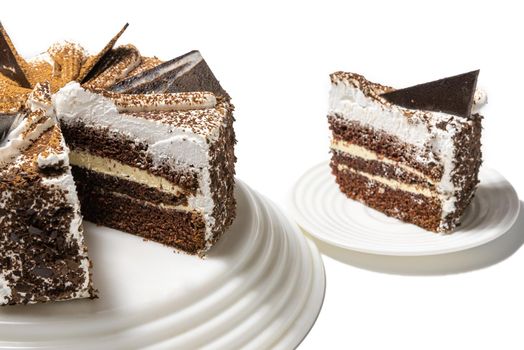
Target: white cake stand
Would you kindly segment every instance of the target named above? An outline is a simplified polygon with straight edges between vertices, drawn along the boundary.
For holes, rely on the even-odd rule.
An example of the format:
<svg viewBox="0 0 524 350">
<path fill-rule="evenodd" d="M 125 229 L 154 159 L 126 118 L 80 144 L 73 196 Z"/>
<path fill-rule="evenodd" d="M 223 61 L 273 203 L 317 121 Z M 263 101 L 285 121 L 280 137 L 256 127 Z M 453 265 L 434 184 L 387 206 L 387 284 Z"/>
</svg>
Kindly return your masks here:
<svg viewBox="0 0 524 350">
<path fill-rule="evenodd" d="M 296 347 L 306 335 L 314 323 L 322 305 L 325 287 L 325 276 L 322 262 L 316 247 L 304 238 L 297 227 L 288 221 L 273 204 L 253 191 L 241 181 L 237 181 L 238 214 L 234 224 L 205 259 L 176 253 L 171 249 L 153 242 L 145 242 L 140 238 L 114 230 L 87 223 L 85 227 L 91 257 L 94 264 L 94 281 L 100 297 L 96 300 L 82 300 L 37 305 L 5 307 L 0 309 L 0 348 L 69 349 L 192 349 L 196 348 L 215 349 L 288 349 Z"/>
</svg>

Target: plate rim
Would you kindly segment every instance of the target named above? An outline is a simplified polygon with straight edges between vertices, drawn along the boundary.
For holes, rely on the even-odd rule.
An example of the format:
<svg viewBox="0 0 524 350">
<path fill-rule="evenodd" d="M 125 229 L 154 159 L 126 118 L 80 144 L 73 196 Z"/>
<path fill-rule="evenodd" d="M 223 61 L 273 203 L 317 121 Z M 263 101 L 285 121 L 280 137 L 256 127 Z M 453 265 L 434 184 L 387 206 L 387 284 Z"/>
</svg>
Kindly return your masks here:
<svg viewBox="0 0 524 350">
<path fill-rule="evenodd" d="M 299 209 L 295 205 L 295 197 L 298 187 L 303 179 L 311 172 L 323 167 L 329 170 L 329 160 L 325 160 L 310 167 L 300 175 L 300 176 L 295 182 L 288 197 L 288 208 L 290 215 L 300 228 L 312 237 L 330 245 L 347 250 L 374 255 L 406 257 L 427 256 L 441 255 L 471 249 L 488 243 L 500 237 L 509 231 L 516 221 L 521 209 L 520 200 L 516 191 L 512 184 L 498 171 L 483 164 L 479 172 L 485 171 L 495 173 L 503 182 L 507 184 L 511 200 L 515 203 L 509 203 L 516 208 L 513 212 L 508 212 L 504 218 L 504 224 L 496 234 L 489 236 L 484 239 L 460 246 L 450 248 L 421 251 L 368 249 L 357 245 L 347 244 L 342 243 L 327 236 L 316 233 L 314 228 L 312 228 Z M 365 204 L 359 203 L 359 205 L 365 206 Z M 407 223 L 402 223 L 406 225 L 412 225 Z"/>
</svg>

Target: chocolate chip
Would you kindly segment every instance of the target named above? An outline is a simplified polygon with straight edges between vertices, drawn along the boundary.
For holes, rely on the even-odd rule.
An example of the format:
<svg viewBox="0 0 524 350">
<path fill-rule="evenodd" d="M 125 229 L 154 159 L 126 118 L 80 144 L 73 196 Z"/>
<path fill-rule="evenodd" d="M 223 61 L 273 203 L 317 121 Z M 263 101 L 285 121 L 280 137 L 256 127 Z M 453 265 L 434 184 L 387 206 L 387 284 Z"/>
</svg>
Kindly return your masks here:
<svg viewBox="0 0 524 350">
<path fill-rule="evenodd" d="M 20 236 L 16 233 L 15 232 L 11 232 L 10 237 L 11 240 L 15 242 L 18 242 L 20 240 Z"/>
<path fill-rule="evenodd" d="M 43 231 L 40 229 L 36 227 L 32 226 L 31 225 L 28 229 L 28 231 L 29 233 L 34 235 L 41 236 Z"/>
<path fill-rule="evenodd" d="M 19 292 L 26 293 L 31 291 L 32 290 L 32 286 L 28 284 L 22 282 L 18 282 L 15 288 L 17 292 Z"/>
<path fill-rule="evenodd" d="M 54 274 L 53 270 L 49 268 L 45 267 L 36 267 L 31 271 L 36 275 L 40 277 L 47 278 L 48 278 L 52 277 Z"/>
</svg>

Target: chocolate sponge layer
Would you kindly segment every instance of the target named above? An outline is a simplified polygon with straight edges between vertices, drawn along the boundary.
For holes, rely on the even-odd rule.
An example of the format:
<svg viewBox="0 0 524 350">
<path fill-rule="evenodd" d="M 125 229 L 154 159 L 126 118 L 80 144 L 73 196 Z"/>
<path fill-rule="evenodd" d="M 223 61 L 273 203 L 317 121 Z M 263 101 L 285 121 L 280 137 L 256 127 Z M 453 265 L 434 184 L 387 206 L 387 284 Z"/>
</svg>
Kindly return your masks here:
<svg viewBox="0 0 524 350">
<path fill-rule="evenodd" d="M 191 254 L 197 254 L 205 248 L 205 225 L 203 216 L 198 212 L 186 211 L 157 205 L 125 195 L 96 189 L 80 184 L 78 188 L 79 197 L 82 204 L 82 213 L 86 219 L 97 224 L 103 225 L 130 233 L 185 251 Z"/>
<path fill-rule="evenodd" d="M 380 211 L 387 215 L 416 225 L 428 230 L 437 232 L 441 222 L 441 205 L 438 198 L 425 196 L 391 188 L 380 183 L 369 179 L 359 174 L 348 171 L 342 171 L 338 169 L 338 163 L 331 161 L 332 172 L 336 177 L 336 181 L 342 192 L 352 199 L 360 201 L 370 207 Z"/>
</svg>

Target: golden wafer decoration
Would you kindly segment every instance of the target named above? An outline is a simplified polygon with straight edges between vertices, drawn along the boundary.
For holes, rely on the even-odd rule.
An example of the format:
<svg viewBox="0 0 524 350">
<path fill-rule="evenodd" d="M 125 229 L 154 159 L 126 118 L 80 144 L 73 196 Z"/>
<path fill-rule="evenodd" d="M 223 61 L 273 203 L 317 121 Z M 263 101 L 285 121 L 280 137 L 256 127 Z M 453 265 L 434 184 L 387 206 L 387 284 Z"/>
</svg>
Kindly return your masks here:
<svg viewBox="0 0 524 350">
<path fill-rule="evenodd" d="M 128 55 L 118 61 L 121 69 L 125 68 L 126 73 L 134 70 L 141 62 L 141 57 L 137 49 L 129 45 L 122 48 L 113 49 L 114 45 L 128 26 L 127 24 L 110 40 L 98 54 L 89 56 L 81 46 L 75 43 L 68 42 L 53 44 L 46 52 L 35 58 L 27 61 L 20 56 L 0 22 L 0 113 L 15 113 L 24 107 L 28 96 L 36 84 L 43 82 L 49 82 L 52 94 L 71 81 L 77 81 L 81 83 L 87 83 L 103 73 L 104 77 L 100 77 L 99 82 L 104 82 L 104 86 L 113 80 L 120 78 L 113 69 L 109 70 L 110 64 L 103 62 L 107 59 L 113 59 L 125 51 Z"/>
</svg>

